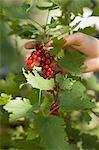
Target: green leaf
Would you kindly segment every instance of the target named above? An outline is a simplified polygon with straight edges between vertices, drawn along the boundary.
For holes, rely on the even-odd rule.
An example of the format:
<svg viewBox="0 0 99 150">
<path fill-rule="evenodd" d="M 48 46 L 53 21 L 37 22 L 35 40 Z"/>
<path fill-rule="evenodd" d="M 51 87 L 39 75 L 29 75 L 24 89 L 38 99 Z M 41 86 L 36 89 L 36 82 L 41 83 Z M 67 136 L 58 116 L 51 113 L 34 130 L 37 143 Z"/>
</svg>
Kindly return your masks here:
<svg viewBox="0 0 99 150">
<path fill-rule="evenodd" d="M 72 0 L 71 4 L 70 8 L 71 6 L 71 12 L 73 12 L 75 14 L 82 13 L 83 11 L 83 7 L 90 7 L 91 2 L 89 1 L 91 0 L 79 0 L 81 1 L 77 0 Z"/>
<path fill-rule="evenodd" d="M 15 148 L 19 150 L 46 150 L 42 144 L 41 146 L 40 140 L 41 139 L 37 138 L 34 140 L 24 140 L 26 139 L 20 140 L 15 140 L 13 143 L 14 146 L 15 144 Z"/>
<path fill-rule="evenodd" d="M 63 0 L 50 0 L 57 5 L 60 5 L 62 1 Z"/>
<path fill-rule="evenodd" d="M 64 40 L 62 39 L 54 38 L 53 41 L 53 47 L 57 49 L 57 48 L 60 49 L 61 49 L 64 44 Z"/>
<path fill-rule="evenodd" d="M 67 122 L 70 120 L 67 120 L 66 127 L 66 132 L 71 143 L 72 143 L 72 140 L 75 144 L 76 143 L 79 141 L 80 141 L 80 131 L 79 130 L 72 127 L 70 123 L 71 122 Z"/>
<path fill-rule="evenodd" d="M 96 77 L 93 75 L 92 76 L 85 79 L 84 80 L 85 86 L 86 84 L 87 89 L 94 90 L 98 92 L 99 90 L 99 82 L 98 82 Z"/>
<path fill-rule="evenodd" d="M 4 105 L 10 101 L 12 97 L 10 96 L 12 95 L 8 95 L 4 93 L 1 93 L 0 100 L 0 105 Z"/>
<path fill-rule="evenodd" d="M 73 85 L 74 83 L 75 85 L 76 79 L 71 78 L 67 76 L 65 76 L 61 74 L 57 74 L 56 79 L 56 80 L 59 84 L 62 89 L 67 90 L 71 90 Z"/>
<path fill-rule="evenodd" d="M 32 107 L 32 106 L 29 101 L 29 100 L 24 98 L 23 101 L 21 98 L 17 98 L 14 100 L 12 100 L 6 104 L 3 108 L 10 113 L 11 113 L 9 116 L 11 121 L 14 120 L 21 119 L 19 118 L 25 117 L 28 112 Z"/>
<path fill-rule="evenodd" d="M 84 68 L 82 68 L 83 63 L 84 65 L 85 56 L 82 54 L 76 51 L 72 50 L 65 50 L 65 56 L 61 59 L 59 61 L 60 65 L 67 70 L 72 74 L 81 74 L 82 72 L 83 70 L 84 72 Z"/>
<path fill-rule="evenodd" d="M 10 16 L 8 17 L 12 19 L 13 18 L 17 19 L 15 18 L 20 19 L 26 19 L 30 16 L 29 15 L 27 12 L 27 8 L 23 6 L 26 6 L 24 5 L 13 5 L 13 8 L 10 4 L 9 6 L 5 6 L 4 10 L 7 16 Z"/>
<path fill-rule="evenodd" d="M 52 17 L 51 20 L 50 24 L 48 24 L 48 27 L 51 28 L 55 28 L 58 24 L 57 20 Z"/>
<path fill-rule="evenodd" d="M 15 96 L 20 95 L 20 92 L 19 85 L 23 83 L 24 81 L 25 83 L 25 79 L 23 75 L 24 74 L 19 74 L 15 75 L 11 73 L 7 75 L 5 80 L 3 79 L 0 80 L 0 93 L 5 93 L 9 95 L 10 93 L 13 97 L 17 97 Z"/>
<path fill-rule="evenodd" d="M 27 73 L 29 74 L 25 73 L 25 71 L 23 68 L 23 73 L 26 79 L 28 84 L 31 84 L 32 87 L 35 88 L 42 90 L 49 90 L 53 89 L 54 85 L 54 79 L 45 79 L 38 74 L 36 70 L 32 72 L 34 73 L 33 74 L 31 73 Z"/>
<path fill-rule="evenodd" d="M 89 121 L 90 122 L 92 118 L 86 110 L 85 112 L 81 112 L 81 114 L 80 118 L 83 124 L 84 123 L 88 123 L 89 125 Z"/>
<path fill-rule="evenodd" d="M 71 78 L 66 78 L 66 76 L 63 80 L 63 82 L 61 86 L 63 89 L 67 90 L 71 90 L 73 85 L 74 83 L 75 85 L 76 80 L 74 80 Z"/>
<path fill-rule="evenodd" d="M 20 21 L 18 20 L 14 20 L 16 21 L 12 21 L 10 26 L 11 30 L 9 34 L 12 35 L 10 34 L 15 34 L 20 36 L 22 38 L 33 38 L 31 37 L 35 36 L 35 34 L 38 34 L 38 28 L 36 28 L 36 26 L 30 23 L 26 24 L 20 24 Z"/>
<path fill-rule="evenodd" d="M 85 92 L 86 88 L 85 90 L 85 87 L 78 81 L 74 83 L 71 90 L 66 90 L 61 94 L 60 109 L 61 111 L 65 111 L 66 113 L 66 111 L 81 110 L 91 109 L 91 108 L 95 107 L 94 103 L 92 101 L 91 103 L 91 98 L 86 95 Z"/>
<path fill-rule="evenodd" d="M 97 1 L 97 4 L 93 10 L 93 14 L 91 15 L 95 16 L 98 16 L 99 12 L 99 1 Z"/>
<path fill-rule="evenodd" d="M 42 103 L 40 107 L 40 111 L 41 110 L 46 114 L 48 115 L 49 113 L 50 108 L 53 102 L 53 96 L 51 94 L 50 96 L 46 94 L 45 96 L 44 94 L 44 98 Z M 42 95 L 42 97 L 43 97 L 43 96 Z"/>
<path fill-rule="evenodd" d="M 58 55 L 58 53 L 59 55 L 62 49 L 63 44 L 64 46 L 64 41 L 62 39 L 58 40 L 58 38 L 54 38 L 53 41 L 53 47 L 49 52 L 53 55 L 57 57 Z"/>
<path fill-rule="evenodd" d="M 27 140 L 33 140 L 37 138 L 38 136 L 37 132 L 35 132 L 37 131 L 32 128 L 28 128 L 27 133 Z"/>
<path fill-rule="evenodd" d="M 94 150 L 98 150 L 99 146 L 99 142 L 97 136 L 88 134 L 83 134 L 81 135 L 82 143 L 82 148 L 87 150 L 91 149 L 90 150 L 96 149 Z"/>
<path fill-rule="evenodd" d="M 79 29 L 78 31 L 88 35 L 93 36 L 96 34 L 97 34 L 97 30 L 95 26 L 91 27 L 90 25 L 89 27 L 87 27 L 83 29 Z"/>
<path fill-rule="evenodd" d="M 72 12 L 77 15 L 78 13 L 82 13 L 83 11 L 83 7 L 90 7 L 91 5 L 91 1 L 89 0 L 79 0 L 81 1 L 77 0 L 50 0 L 58 6 L 61 7 L 63 12 L 65 12 L 63 13 L 69 12 L 67 13 Z"/>
<path fill-rule="evenodd" d="M 49 31 L 51 32 L 49 33 L 52 38 L 55 38 L 63 34 L 65 34 L 69 32 L 69 26 L 61 26 L 58 28 L 53 28 Z"/>
<path fill-rule="evenodd" d="M 36 6 L 37 8 L 42 9 L 47 9 L 52 7 L 53 5 L 53 3 L 52 2 L 48 2 L 44 0 L 42 1 L 43 0 L 39 0 L 38 2 L 37 0 Z"/>
<path fill-rule="evenodd" d="M 68 145 L 66 141 L 67 140 L 66 137 L 64 125 L 64 121 L 61 118 L 53 116 L 44 117 L 42 116 L 38 116 L 35 121 L 34 124 L 34 126 L 37 130 L 44 144 L 46 149 L 49 150 L 55 149 L 56 150 L 64 150 L 68 149 Z"/>
</svg>

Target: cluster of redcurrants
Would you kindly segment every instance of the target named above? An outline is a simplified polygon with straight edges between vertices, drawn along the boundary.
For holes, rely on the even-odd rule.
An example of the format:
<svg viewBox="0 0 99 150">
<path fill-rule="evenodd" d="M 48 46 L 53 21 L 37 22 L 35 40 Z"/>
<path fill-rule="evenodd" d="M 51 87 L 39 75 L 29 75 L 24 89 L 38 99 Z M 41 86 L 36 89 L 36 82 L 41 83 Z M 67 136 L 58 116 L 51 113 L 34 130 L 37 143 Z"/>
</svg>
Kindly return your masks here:
<svg viewBox="0 0 99 150">
<path fill-rule="evenodd" d="M 55 73 L 55 66 L 56 64 L 54 58 L 51 54 L 46 51 L 41 43 L 37 43 L 35 47 L 36 49 L 36 51 L 33 51 L 30 56 L 26 59 L 26 62 L 27 70 L 31 70 L 30 71 L 35 67 L 33 66 L 40 67 L 42 68 L 42 73 L 44 78 L 48 78 L 48 79 L 52 77 L 54 77 Z"/>
</svg>

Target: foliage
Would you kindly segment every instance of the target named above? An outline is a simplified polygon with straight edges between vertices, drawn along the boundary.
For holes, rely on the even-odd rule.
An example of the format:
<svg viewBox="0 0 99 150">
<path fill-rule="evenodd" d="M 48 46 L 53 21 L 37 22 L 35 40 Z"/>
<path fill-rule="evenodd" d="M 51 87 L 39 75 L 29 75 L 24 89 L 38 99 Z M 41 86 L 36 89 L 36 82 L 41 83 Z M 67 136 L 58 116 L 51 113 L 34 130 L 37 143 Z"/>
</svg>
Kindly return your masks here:
<svg viewBox="0 0 99 150">
<path fill-rule="evenodd" d="M 14 100 L 12 100 L 5 105 L 4 108 L 6 110 L 10 113 L 13 113 L 9 115 L 11 121 L 12 120 L 18 119 L 24 117 L 25 117 L 27 112 L 32 108 L 32 106 L 29 101 L 29 100 L 24 98 L 22 101 L 21 98 L 17 98 Z"/>
<path fill-rule="evenodd" d="M 0 149 L 15 149 L 22 150 L 20 149 L 39 150 L 74 150 L 83 149 L 98 150 L 98 136 L 97 134 L 99 129 L 97 123 L 94 128 L 90 130 L 90 125 L 89 125 L 92 120 L 93 113 L 97 118 L 99 114 L 99 107 L 94 93 L 99 91 L 99 82 L 98 84 L 95 77 L 87 78 L 88 79 L 82 79 L 82 74 L 85 68 L 83 65 L 86 58 L 83 54 L 69 48 L 63 49 L 64 42 L 62 39 L 58 39 L 60 35 L 65 33 L 69 34 L 73 33 L 73 29 L 69 25 L 72 20 L 70 16 L 72 12 L 75 15 L 82 15 L 83 9 L 86 6 L 90 8 L 92 7 L 92 0 L 26 0 L 12 5 L 4 0 L 5 1 L 0 2 L 1 7 L 0 10 L 0 16 L 2 21 L 0 25 L 1 37 L 0 46 L 4 47 L 0 51 L 0 55 L 3 55 L 0 66 L 8 63 L 10 58 L 11 64 L 16 58 L 20 58 L 16 54 L 18 53 L 17 48 L 13 48 L 9 40 L 12 35 L 16 37 L 20 37 L 22 39 L 32 39 L 42 44 L 45 50 L 53 56 L 57 65 L 56 64 L 55 76 L 47 79 L 43 77 L 41 72 L 41 68 L 35 67 L 32 71 L 28 71 L 24 69 L 18 73 L 15 74 L 11 73 L 7 75 L 4 79 L 0 79 L 0 94 L 1 92 L 0 101 L 0 129 L 4 132 L 0 132 Z M 35 15 L 32 11 L 46 12 L 47 15 L 45 24 L 41 25 L 39 17 L 38 20 L 34 20 Z M 60 10 L 61 14 L 60 16 L 52 16 L 49 22 L 49 18 L 50 12 L 52 12 L 55 10 Z M 54 43 L 48 47 L 46 46 L 51 39 Z M 3 52 L 5 55 L 8 49 L 9 46 L 9 57 L 4 56 Z M 97 6 L 94 10 L 94 14 L 97 15 Z M 84 29 L 87 31 L 81 31 L 90 34 L 90 30 Z M 92 130 L 96 130 L 95 134 Z M 6 34 L 5 29 L 8 29 Z M 20 64 L 21 62 L 17 60 Z M 85 127 L 88 126 L 88 129 Z"/>
<path fill-rule="evenodd" d="M 31 84 L 33 88 L 36 88 L 42 90 L 49 90 L 53 89 L 54 85 L 54 80 L 53 79 L 47 80 L 40 76 L 37 72 L 38 71 L 33 71 L 33 75 L 32 73 L 26 74 L 24 70 L 23 69 L 23 73 L 26 78 L 28 84 Z"/>
</svg>

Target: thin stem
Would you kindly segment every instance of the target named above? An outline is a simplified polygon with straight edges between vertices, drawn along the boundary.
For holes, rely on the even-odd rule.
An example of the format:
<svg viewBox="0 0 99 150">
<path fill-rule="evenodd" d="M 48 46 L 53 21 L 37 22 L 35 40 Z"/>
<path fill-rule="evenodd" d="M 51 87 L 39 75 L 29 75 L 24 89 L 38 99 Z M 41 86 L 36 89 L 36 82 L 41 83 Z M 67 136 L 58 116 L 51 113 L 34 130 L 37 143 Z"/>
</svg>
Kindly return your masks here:
<svg viewBox="0 0 99 150">
<path fill-rule="evenodd" d="M 41 95 L 42 91 L 40 89 L 39 92 L 39 106 L 41 102 Z"/>
<path fill-rule="evenodd" d="M 50 11 L 48 9 L 47 19 L 46 17 L 46 22 L 45 27 L 47 24 L 48 20 Z"/>
<path fill-rule="evenodd" d="M 44 43 L 47 43 L 48 39 L 46 38 L 48 38 L 46 33 L 47 29 L 46 29 L 48 21 L 49 16 L 49 12 L 51 11 L 48 10 L 46 21 L 44 28 L 43 26 L 44 32 L 43 36 L 44 38 Z"/>
<path fill-rule="evenodd" d="M 35 20 L 34 20 L 31 18 L 30 17 L 31 20 L 43 29 L 43 26 Z"/>
</svg>

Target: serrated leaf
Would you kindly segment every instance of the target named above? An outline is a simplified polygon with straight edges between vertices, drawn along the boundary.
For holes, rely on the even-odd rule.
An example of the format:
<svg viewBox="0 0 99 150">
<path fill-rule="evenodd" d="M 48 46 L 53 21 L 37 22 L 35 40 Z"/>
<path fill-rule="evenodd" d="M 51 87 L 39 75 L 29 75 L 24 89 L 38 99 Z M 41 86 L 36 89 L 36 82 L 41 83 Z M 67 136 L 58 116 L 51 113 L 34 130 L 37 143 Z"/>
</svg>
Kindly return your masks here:
<svg viewBox="0 0 99 150">
<path fill-rule="evenodd" d="M 58 74 L 56 77 L 56 80 L 59 84 L 62 89 L 67 90 L 71 90 L 73 85 L 76 81 L 77 80 L 63 75 L 62 74 Z"/>
<path fill-rule="evenodd" d="M 65 34 L 69 32 L 69 26 L 61 26 L 58 28 L 53 28 L 51 29 L 49 34 L 51 34 L 49 35 L 53 37 L 51 38 L 55 38 L 63 34 Z"/>
<path fill-rule="evenodd" d="M 64 78 L 63 82 L 61 86 L 62 86 L 62 88 L 66 90 L 67 88 L 67 90 L 71 90 L 73 85 L 76 81 L 76 80 L 71 79 L 73 78 Z"/>
<path fill-rule="evenodd" d="M 42 90 L 49 90 L 53 89 L 54 85 L 54 79 L 45 79 L 38 74 L 36 70 L 32 72 L 34 73 L 34 75 L 31 73 L 27 73 L 29 74 L 25 73 L 25 71 L 23 68 L 23 73 L 26 79 L 28 84 L 31 84 L 32 87 L 35 88 Z"/>
<path fill-rule="evenodd" d="M 51 54 L 57 57 L 61 52 L 62 54 L 62 46 L 64 45 L 64 41 L 62 39 L 58 40 L 58 38 L 54 38 L 53 41 L 53 47 L 50 51 Z"/>
<path fill-rule="evenodd" d="M 32 107 L 32 106 L 29 101 L 29 100 L 25 98 L 22 100 L 21 98 L 17 98 L 14 100 L 12 100 L 6 104 L 3 108 L 10 113 L 12 114 L 9 115 L 10 119 L 11 120 L 15 120 L 25 117 L 27 113 Z"/>
<path fill-rule="evenodd" d="M 20 36 L 22 38 L 26 38 L 24 39 L 28 38 L 32 38 L 32 36 L 35 36 L 33 35 L 38 34 L 38 28 L 34 25 L 30 23 L 26 24 L 20 24 L 19 20 L 14 20 L 16 21 L 12 21 L 10 26 L 11 30 L 9 34 L 11 35 L 12 34 L 16 34 Z"/>
<path fill-rule="evenodd" d="M 34 124 L 34 126 L 37 130 L 44 144 L 46 149 L 49 150 L 55 149 L 56 150 L 56 149 L 59 150 L 64 150 L 68 149 L 68 145 L 66 141 L 66 136 L 64 126 L 64 122 L 61 118 L 53 116 L 44 117 L 42 116 L 38 116 L 35 121 Z"/>
<path fill-rule="evenodd" d="M 71 90 L 66 90 L 62 93 L 61 97 L 60 106 L 60 110 L 63 111 L 68 111 L 79 110 L 83 110 L 90 109 L 96 106 L 93 104 L 95 103 L 91 102 L 91 98 L 86 95 L 85 92 L 86 88 L 85 90 L 85 87 L 78 81 L 74 83 Z"/>
<path fill-rule="evenodd" d="M 10 95 L 4 94 L 6 93 L 1 93 L 0 100 L 0 105 L 5 105 L 6 104 L 11 100 L 12 96 Z"/>
<path fill-rule="evenodd" d="M 84 68 L 82 68 L 83 63 L 84 65 L 85 56 L 84 55 L 79 53 L 79 52 L 72 50 L 65 50 L 65 56 L 61 59 L 59 61 L 60 65 L 71 73 L 74 74 L 81 74 L 84 70 Z"/>
<path fill-rule="evenodd" d="M 64 44 L 64 43 L 63 39 L 54 38 L 53 41 L 53 47 L 60 49 L 61 49 Z"/>
<path fill-rule="evenodd" d="M 92 118 L 86 110 L 85 112 L 81 112 L 81 114 L 80 118 L 82 121 L 83 122 L 90 124 L 88 123 L 90 122 Z"/>
</svg>

